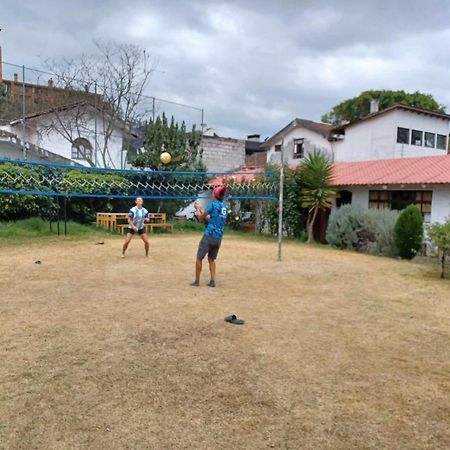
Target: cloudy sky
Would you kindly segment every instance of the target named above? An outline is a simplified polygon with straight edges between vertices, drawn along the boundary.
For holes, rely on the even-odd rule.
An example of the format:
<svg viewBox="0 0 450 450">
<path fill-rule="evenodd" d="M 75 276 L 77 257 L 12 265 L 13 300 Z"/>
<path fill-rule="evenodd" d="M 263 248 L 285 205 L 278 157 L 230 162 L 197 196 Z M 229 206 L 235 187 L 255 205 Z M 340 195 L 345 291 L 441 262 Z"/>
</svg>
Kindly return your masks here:
<svg viewBox="0 0 450 450">
<path fill-rule="evenodd" d="M 242 138 L 249 134 L 259 133 L 263 139 L 273 134 L 296 117 L 318 120 L 336 104 L 367 89 L 400 89 L 430 93 L 450 111 L 450 10 L 448 0 L 366 0 L 277 0 L 203 1 L 191 0 L 135 1 L 49 0 L 21 2 L 20 7 L 7 0 L 1 0 L 0 39 L 4 61 L 44 69 L 43 61 L 48 58 L 74 57 L 94 50 L 93 41 L 98 38 L 136 44 L 146 49 L 158 63 L 147 93 L 153 96 L 203 108 L 207 125 L 223 136 Z M 201 121 L 199 111 L 180 108 L 172 111 L 178 120 Z"/>
</svg>

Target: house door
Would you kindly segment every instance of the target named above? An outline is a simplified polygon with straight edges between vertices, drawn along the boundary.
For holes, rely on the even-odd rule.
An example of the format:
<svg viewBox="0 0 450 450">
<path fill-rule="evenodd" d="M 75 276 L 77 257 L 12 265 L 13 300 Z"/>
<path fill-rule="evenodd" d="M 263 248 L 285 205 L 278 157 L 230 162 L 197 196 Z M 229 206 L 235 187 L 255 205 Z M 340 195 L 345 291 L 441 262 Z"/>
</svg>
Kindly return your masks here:
<svg viewBox="0 0 450 450">
<path fill-rule="evenodd" d="M 352 192 L 345 190 L 341 190 L 336 193 L 336 207 L 339 207 L 345 204 L 351 204 L 352 202 Z"/>
<path fill-rule="evenodd" d="M 326 232 L 329 218 L 331 211 L 330 209 L 323 210 L 321 209 L 318 213 L 316 219 L 313 230 L 314 234 L 314 239 L 322 243 L 326 243 Z"/>
</svg>

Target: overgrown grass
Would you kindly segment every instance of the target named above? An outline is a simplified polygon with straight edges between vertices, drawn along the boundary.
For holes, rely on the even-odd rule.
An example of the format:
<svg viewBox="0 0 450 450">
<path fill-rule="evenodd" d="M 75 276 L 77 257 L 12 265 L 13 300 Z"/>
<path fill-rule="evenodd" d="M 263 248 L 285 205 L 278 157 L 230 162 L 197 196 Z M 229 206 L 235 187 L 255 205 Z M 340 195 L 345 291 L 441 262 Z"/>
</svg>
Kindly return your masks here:
<svg viewBox="0 0 450 450">
<path fill-rule="evenodd" d="M 23 220 L 7 222 L 0 222 L 0 239 L 14 240 L 18 240 L 22 239 L 54 236 L 58 234 L 58 230 L 57 223 L 53 222 L 50 230 L 50 224 L 40 218 L 31 218 Z M 83 225 L 70 221 L 67 224 L 67 235 L 73 237 L 91 235 L 96 235 L 103 236 L 111 234 L 106 230 L 97 228 L 91 225 Z M 60 221 L 59 228 L 60 235 L 64 235 L 64 223 Z"/>
</svg>

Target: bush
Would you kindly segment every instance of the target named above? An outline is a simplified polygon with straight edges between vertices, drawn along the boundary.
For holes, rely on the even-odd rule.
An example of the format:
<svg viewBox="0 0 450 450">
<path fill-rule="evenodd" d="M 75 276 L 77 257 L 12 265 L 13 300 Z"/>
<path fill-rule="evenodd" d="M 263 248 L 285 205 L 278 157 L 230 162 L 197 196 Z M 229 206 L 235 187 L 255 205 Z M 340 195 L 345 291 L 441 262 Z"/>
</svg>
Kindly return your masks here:
<svg viewBox="0 0 450 450">
<path fill-rule="evenodd" d="M 395 256 L 399 253 L 394 242 L 394 227 L 398 217 L 398 212 L 384 209 L 366 209 L 359 205 L 352 205 L 348 204 L 343 206 L 332 212 L 327 229 L 327 240 L 329 244 L 341 248 L 348 248 L 375 255 Z"/>
<path fill-rule="evenodd" d="M 346 204 L 333 211 L 330 216 L 327 231 L 327 240 L 330 245 L 340 248 L 356 248 L 359 240 L 359 233 L 361 229 L 364 215 L 366 211 L 364 208 L 359 205 Z"/>
<path fill-rule="evenodd" d="M 358 246 L 360 251 L 365 251 L 371 254 L 387 256 L 398 256 L 398 250 L 394 241 L 394 227 L 399 215 L 398 211 L 385 209 L 368 209 L 365 213 L 362 220 Z"/>
<path fill-rule="evenodd" d="M 301 171 L 297 169 L 293 169 L 285 168 L 285 175 L 283 195 L 283 218 L 284 232 L 290 237 L 300 238 L 306 227 L 306 219 L 308 214 L 308 210 L 301 207 L 302 192 L 301 175 Z M 265 202 L 262 208 L 263 221 L 271 234 L 276 235 L 278 232 L 278 202 L 275 201 Z M 279 185 L 280 172 L 278 168 L 269 167 L 268 170 L 272 171 L 274 174 L 270 181 Z"/>
<path fill-rule="evenodd" d="M 441 278 L 444 278 L 444 274 L 446 259 L 447 256 L 450 256 L 450 217 L 445 224 L 440 224 L 436 223 L 432 225 L 428 229 L 428 235 L 431 241 L 436 247 L 438 250 L 438 256 L 440 260 L 441 268 Z"/>
<path fill-rule="evenodd" d="M 422 246 L 423 236 L 423 220 L 422 215 L 418 208 L 414 205 L 410 205 L 402 211 L 394 227 L 394 239 L 395 243 L 398 248 L 399 254 L 402 258 L 411 259 L 415 256 Z"/>
</svg>

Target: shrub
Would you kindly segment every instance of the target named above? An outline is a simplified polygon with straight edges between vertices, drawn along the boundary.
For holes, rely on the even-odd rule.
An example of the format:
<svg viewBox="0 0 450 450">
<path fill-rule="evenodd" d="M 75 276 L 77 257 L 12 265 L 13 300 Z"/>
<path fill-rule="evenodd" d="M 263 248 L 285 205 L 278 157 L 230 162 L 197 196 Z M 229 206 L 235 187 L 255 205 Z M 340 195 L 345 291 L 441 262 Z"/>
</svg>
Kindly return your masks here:
<svg viewBox="0 0 450 450">
<path fill-rule="evenodd" d="M 344 205 L 331 213 L 327 231 L 327 240 L 329 244 L 341 248 L 350 248 L 375 255 L 394 256 L 398 254 L 394 241 L 394 228 L 398 215 L 397 211 L 373 209 L 366 209 L 359 205 Z"/>
<path fill-rule="evenodd" d="M 308 214 L 308 210 L 301 207 L 302 192 L 301 175 L 301 171 L 297 169 L 293 169 L 285 168 L 285 174 L 283 194 L 283 220 L 284 232 L 290 237 L 294 237 L 298 238 L 302 236 L 302 233 L 306 226 L 306 219 Z M 262 219 L 271 234 L 276 235 L 278 232 L 278 202 L 273 201 L 263 203 L 262 210 Z M 271 170 L 274 174 L 270 181 L 279 185 L 279 180 L 280 173 L 279 168 L 268 167 L 268 170 Z"/>
<path fill-rule="evenodd" d="M 346 204 L 333 211 L 330 216 L 327 231 L 327 240 L 330 245 L 340 248 L 356 248 L 359 240 L 359 233 L 362 225 L 365 209 L 359 205 Z"/>
<path fill-rule="evenodd" d="M 32 216 L 37 216 L 40 212 L 47 211 L 55 206 L 53 198 L 34 195 L 10 194 L 0 194 L 0 220 L 15 220 L 28 218 Z M 9 175 L 0 180 L 0 188 L 4 189 L 19 190 L 26 188 L 28 190 L 39 190 L 39 174 L 31 168 L 11 163 L 3 163 L 2 168 Z"/>
<path fill-rule="evenodd" d="M 432 243 L 437 247 L 438 251 L 438 256 L 440 260 L 441 268 L 441 278 L 444 278 L 444 272 L 445 266 L 446 256 L 450 256 L 450 217 L 445 224 L 438 224 L 438 223 L 431 225 L 428 229 L 428 235 Z"/>
<path fill-rule="evenodd" d="M 371 254 L 387 256 L 398 256 L 398 250 L 394 241 L 394 227 L 399 215 L 398 211 L 385 209 L 368 209 L 364 214 L 362 219 L 361 228 L 359 234 L 359 241 L 358 246 L 360 251 L 365 251 Z"/>
<path fill-rule="evenodd" d="M 394 239 L 395 243 L 398 248 L 399 254 L 402 258 L 411 259 L 415 256 L 422 246 L 423 236 L 423 220 L 422 215 L 418 208 L 414 205 L 410 205 L 401 212 L 394 228 Z"/>
</svg>

